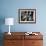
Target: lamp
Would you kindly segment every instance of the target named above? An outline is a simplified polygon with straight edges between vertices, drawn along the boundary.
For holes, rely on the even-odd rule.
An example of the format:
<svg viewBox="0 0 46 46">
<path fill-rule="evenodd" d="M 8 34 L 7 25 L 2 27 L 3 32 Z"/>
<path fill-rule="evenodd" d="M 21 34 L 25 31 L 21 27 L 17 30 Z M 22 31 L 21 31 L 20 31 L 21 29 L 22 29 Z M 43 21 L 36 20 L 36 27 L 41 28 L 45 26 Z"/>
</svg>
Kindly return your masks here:
<svg viewBox="0 0 46 46">
<path fill-rule="evenodd" d="M 9 25 L 9 30 L 8 34 L 11 35 L 10 30 L 10 25 L 14 25 L 14 19 L 12 18 L 5 18 L 5 25 Z"/>
</svg>

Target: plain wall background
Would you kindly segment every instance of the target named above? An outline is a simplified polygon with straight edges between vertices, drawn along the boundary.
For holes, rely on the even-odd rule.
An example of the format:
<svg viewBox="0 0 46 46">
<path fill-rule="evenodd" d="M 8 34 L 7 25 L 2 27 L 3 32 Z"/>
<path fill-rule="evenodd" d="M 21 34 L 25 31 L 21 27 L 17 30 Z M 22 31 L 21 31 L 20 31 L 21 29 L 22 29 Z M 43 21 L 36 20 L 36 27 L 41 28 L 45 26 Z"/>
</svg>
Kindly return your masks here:
<svg viewBox="0 0 46 46">
<path fill-rule="evenodd" d="M 1 20 L 0 25 L 0 30 L 1 34 L 3 32 L 8 32 L 8 26 L 4 24 L 6 23 L 4 23 L 5 21 L 4 22 L 5 18 L 9 17 L 13 17 L 15 20 L 14 19 L 15 23 L 12 27 L 11 25 L 11 32 L 28 32 L 26 31 L 32 32 L 30 31 L 35 32 L 42 32 L 44 36 L 44 46 L 46 46 L 46 0 L 0 0 L 0 22 Z M 26 8 L 32 9 L 36 9 L 36 24 L 19 24 L 18 21 L 18 15 L 19 17 L 18 13 L 18 9 L 22 9 L 20 8 L 24 8 L 28 9 Z M 2 21 L 3 21 L 3 22 L 2 23 Z"/>
<path fill-rule="evenodd" d="M 46 30 L 46 8 L 45 4 L 46 6 L 46 1 L 44 0 L 45 1 L 41 0 L 43 1 L 39 0 L 0 0 L 0 4 L 1 2 L 0 7 L 0 12 L 1 10 L 0 15 L 3 19 L 3 17 L 7 18 L 8 17 L 12 17 L 16 20 L 14 20 L 15 22 L 14 26 L 11 27 L 11 31 L 36 31 L 45 32 Z M 27 8 L 32 9 L 36 9 L 36 24 L 19 24 L 18 21 L 18 15 L 19 17 L 18 13 L 18 9 L 22 9 L 20 8 Z M 5 25 L 0 26 L 3 28 L 1 28 L 2 32 L 8 31 L 8 29 L 7 25 L 3 24 Z"/>
</svg>

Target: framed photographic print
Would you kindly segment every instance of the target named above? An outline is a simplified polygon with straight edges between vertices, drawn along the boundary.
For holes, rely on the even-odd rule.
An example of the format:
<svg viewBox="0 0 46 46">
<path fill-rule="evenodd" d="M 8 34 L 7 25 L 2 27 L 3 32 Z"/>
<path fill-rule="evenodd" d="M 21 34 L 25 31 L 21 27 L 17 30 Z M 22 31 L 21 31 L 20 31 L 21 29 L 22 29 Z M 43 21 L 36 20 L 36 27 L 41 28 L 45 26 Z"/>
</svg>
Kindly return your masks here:
<svg viewBox="0 0 46 46">
<path fill-rule="evenodd" d="M 19 23 L 36 23 L 36 9 L 19 9 L 18 16 L 19 14 Z"/>
</svg>

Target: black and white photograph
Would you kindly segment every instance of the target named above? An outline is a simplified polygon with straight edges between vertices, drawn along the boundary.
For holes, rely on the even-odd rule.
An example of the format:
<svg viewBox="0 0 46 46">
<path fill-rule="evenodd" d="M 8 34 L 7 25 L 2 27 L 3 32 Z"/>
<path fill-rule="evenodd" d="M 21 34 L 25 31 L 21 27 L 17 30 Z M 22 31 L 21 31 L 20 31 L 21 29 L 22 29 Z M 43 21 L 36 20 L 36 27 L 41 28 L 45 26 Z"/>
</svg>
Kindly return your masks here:
<svg viewBox="0 0 46 46">
<path fill-rule="evenodd" d="M 19 15 L 18 13 L 19 17 L 19 23 L 36 23 L 36 9 L 19 9 Z"/>
</svg>

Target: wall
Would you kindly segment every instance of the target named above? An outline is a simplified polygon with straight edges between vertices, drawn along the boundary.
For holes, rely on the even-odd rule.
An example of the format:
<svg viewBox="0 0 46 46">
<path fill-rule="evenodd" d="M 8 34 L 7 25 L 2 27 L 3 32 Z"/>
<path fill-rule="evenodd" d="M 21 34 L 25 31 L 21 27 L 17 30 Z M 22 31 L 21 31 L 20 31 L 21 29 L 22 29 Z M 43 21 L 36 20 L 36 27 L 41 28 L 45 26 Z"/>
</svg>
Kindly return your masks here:
<svg viewBox="0 0 46 46">
<path fill-rule="evenodd" d="M 46 20 L 46 15 L 45 17 L 46 13 L 46 10 L 45 3 L 46 5 L 45 1 L 43 1 L 37 0 L 39 1 L 35 0 L 18 0 L 20 1 L 16 0 L 1 0 L 1 12 L 0 16 L 4 16 L 5 18 L 8 17 L 13 17 L 15 20 L 15 24 L 11 29 L 12 31 L 39 31 L 44 32 L 46 29 L 45 26 L 46 28 L 45 24 L 46 24 L 45 18 Z M 36 8 L 36 24 L 20 24 L 16 22 L 18 19 L 18 9 L 21 8 Z M 3 25 L 2 28 L 2 32 L 9 31 L 6 29 L 9 28 L 5 25 Z M 14 26 L 14 29 L 12 29 L 13 28 Z M 44 28 L 45 30 L 43 30 Z M 5 27 L 4 28 L 4 26 L 5 26 Z M 8 28 L 6 28 L 6 27 L 7 27 Z"/>
<path fill-rule="evenodd" d="M 29 31 L 32 32 L 30 31 L 35 32 L 36 31 L 41 32 L 45 35 L 46 35 L 46 1 L 44 0 L 0 0 L 0 18 L 2 18 L 13 17 L 15 19 L 15 23 L 14 26 L 11 26 L 11 31 L 14 32 L 15 31 L 16 32 L 20 31 L 21 32 Z M 18 9 L 21 8 L 19 9 L 24 8 L 36 8 L 36 24 L 19 24 L 18 21 Z M 3 32 L 8 32 L 8 26 L 7 26 L 3 23 L 4 24 L 0 24 L 0 31 Z M 45 46 L 46 42 L 44 41 L 45 45 L 44 43 Z M 43 39 L 45 39 L 46 40 L 45 38 L 46 38 L 46 37 Z"/>
<path fill-rule="evenodd" d="M 1 0 L 1 10 L 0 8 L 1 12 L 0 16 L 5 17 L 5 18 L 8 17 L 13 17 L 15 20 L 15 24 L 16 25 L 12 26 L 11 31 L 36 31 L 45 32 L 46 31 L 46 27 L 45 29 L 46 25 L 45 27 L 46 21 L 45 22 L 46 18 L 46 15 L 45 17 L 46 13 L 46 8 L 45 3 L 46 5 L 45 1 L 46 2 L 45 0 L 44 1 L 38 0 Z M 32 8 L 36 9 L 36 24 L 19 24 L 18 21 L 18 9 L 21 8 L 19 9 L 24 8 Z M 2 32 L 9 31 L 7 29 L 9 28 L 5 25 L 2 25 L 2 29 L 1 27 Z M 16 23 L 16 21 L 17 21 L 17 22 Z"/>
</svg>

